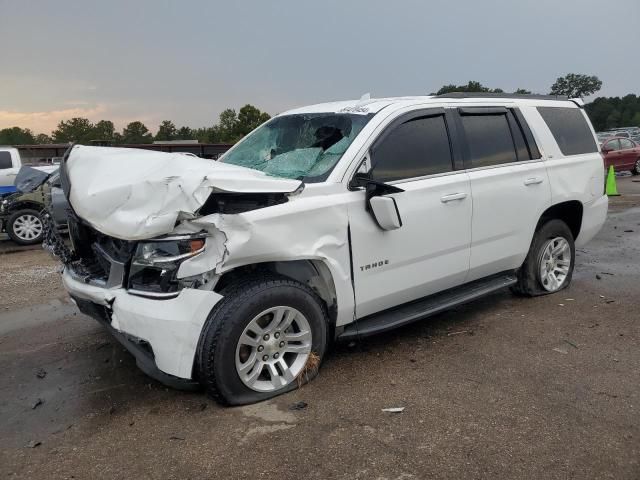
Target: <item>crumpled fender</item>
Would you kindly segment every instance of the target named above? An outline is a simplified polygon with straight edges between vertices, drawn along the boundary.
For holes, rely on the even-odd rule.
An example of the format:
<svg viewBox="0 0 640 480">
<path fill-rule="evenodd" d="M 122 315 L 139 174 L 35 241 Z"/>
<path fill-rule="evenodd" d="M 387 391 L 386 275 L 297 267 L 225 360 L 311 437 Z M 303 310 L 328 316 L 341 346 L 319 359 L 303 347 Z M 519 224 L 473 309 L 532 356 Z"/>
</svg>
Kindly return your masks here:
<svg viewBox="0 0 640 480">
<path fill-rule="evenodd" d="M 349 323 L 353 318 L 353 293 L 351 282 L 348 230 L 348 213 L 345 205 L 328 206 L 325 197 L 321 195 L 306 197 L 302 194 L 293 204 L 289 203 L 232 215 L 214 214 L 183 222 L 180 229 L 196 231 L 207 230 L 211 235 L 208 239 L 204 253 L 182 262 L 178 274 L 179 279 L 209 272 L 221 274 L 241 266 L 269 262 L 282 262 L 298 260 L 319 260 L 329 269 L 334 284 L 338 307 L 337 325 Z"/>
</svg>

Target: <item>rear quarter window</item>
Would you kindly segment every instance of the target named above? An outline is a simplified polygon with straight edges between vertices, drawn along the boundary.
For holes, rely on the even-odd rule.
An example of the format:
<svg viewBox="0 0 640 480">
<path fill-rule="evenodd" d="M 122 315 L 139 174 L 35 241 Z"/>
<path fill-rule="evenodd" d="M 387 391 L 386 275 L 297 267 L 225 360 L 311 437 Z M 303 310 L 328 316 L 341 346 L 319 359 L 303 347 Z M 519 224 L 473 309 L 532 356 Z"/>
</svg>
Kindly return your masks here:
<svg viewBox="0 0 640 480">
<path fill-rule="evenodd" d="M 537 107 L 538 111 L 549 128 L 564 156 L 598 152 L 598 148 L 591 131 L 581 109 L 577 108 L 553 107 Z"/>
</svg>

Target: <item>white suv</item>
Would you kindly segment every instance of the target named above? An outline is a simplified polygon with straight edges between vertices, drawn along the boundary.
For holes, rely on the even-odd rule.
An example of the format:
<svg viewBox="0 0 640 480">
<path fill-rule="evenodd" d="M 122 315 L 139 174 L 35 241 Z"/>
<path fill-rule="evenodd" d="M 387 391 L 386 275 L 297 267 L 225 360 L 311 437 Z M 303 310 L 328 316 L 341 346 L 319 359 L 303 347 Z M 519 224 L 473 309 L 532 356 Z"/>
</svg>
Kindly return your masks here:
<svg viewBox="0 0 640 480">
<path fill-rule="evenodd" d="M 290 391 L 314 376 L 332 340 L 364 337 L 403 325 L 505 287 L 526 296 L 553 293 L 570 285 L 577 247 L 587 243 L 600 229 L 607 214 L 603 167 L 594 132 L 580 102 L 533 96 L 518 97 L 453 94 L 441 96 L 358 100 L 310 106 L 280 114 L 254 131 L 216 162 L 185 155 L 112 148 L 76 146 L 62 164 L 61 182 L 70 202 L 71 251 L 48 231 L 49 248 L 65 262 L 63 283 L 82 311 L 102 321 L 136 357 L 141 368 L 156 379 L 176 387 L 203 386 L 209 394 L 225 404 L 247 404 Z"/>
</svg>

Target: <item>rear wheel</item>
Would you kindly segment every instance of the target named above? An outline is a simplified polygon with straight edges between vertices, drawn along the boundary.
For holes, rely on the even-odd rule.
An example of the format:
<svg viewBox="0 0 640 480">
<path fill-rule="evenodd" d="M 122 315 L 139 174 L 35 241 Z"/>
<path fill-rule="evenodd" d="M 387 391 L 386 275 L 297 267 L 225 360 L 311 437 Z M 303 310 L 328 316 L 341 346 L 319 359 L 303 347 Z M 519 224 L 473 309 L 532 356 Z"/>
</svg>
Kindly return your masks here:
<svg viewBox="0 0 640 480">
<path fill-rule="evenodd" d="M 27 209 L 17 211 L 10 215 L 8 220 L 6 229 L 9 236 L 14 242 L 23 245 L 29 245 L 38 243 L 42 241 L 43 233 L 43 224 L 39 212 L 31 209 Z"/>
<path fill-rule="evenodd" d="M 635 163 L 634 167 L 632 168 L 631 173 L 634 175 L 640 175 L 640 158 L 638 158 Z"/>
<path fill-rule="evenodd" d="M 554 219 L 546 222 L 536 231 L 528 254 L 523 265 L 518 272 L 518 283 L 511 289 L 518 294 L 528 296 L 537 296 L 557 292 L 567 287 L 571 282 L 575 261 L 575 248 L 573 235 L 567 224 L 560 220 Z"/>
<path fill-rule="evenodd" d="M 235 405 L 252 403 L 270 398 L 292 390 L 314 377 L 325 352 L 327 341 L 327 317 L 324 306 L 318 296 L 307 286 L 285 277 L 268 275 L 254 278 L 226 288 L 221 294 L 225 297 L 212 311 L 203 331 L 198 350 L 198 367 L 199 377 L 208 394 L 221 403 Z"/>
</svg>

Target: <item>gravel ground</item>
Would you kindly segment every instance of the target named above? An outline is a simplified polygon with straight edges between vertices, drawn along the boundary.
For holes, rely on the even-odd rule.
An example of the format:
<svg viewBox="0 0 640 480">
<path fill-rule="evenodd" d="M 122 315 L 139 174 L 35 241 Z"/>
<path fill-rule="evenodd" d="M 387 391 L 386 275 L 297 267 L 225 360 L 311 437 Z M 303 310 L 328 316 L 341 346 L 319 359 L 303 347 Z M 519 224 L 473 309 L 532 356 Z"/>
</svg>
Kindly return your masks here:
<svg viewBox="0 0 640 480">
<path fill-rule="evenodd" d="M 134 360 L 95 322 L 77 313 L 67 304 L 18 307 L 30 301 L 34 286 L 13 287 L 15 306 L 0 315 L 0 478 L 50 479 L 79 478 L 210 479 L 214 478 L 421 479 L 501 478 L 516 479 L 640 479 L 640 318 L 638 307 L 640 283 L 640 184 L 622 178 L 618 187 L 626 195 L 612 200 L 611 214 L 599 237 L 579 252 L 573 285 L 559 294 L 531 299 L 516 298 L 506 291 L 399 330 L 363 341 L 354 347 L 339 344 L 329 356 L 318 378 L 302 389 L 261 404 L 238 408 L 221 408 L 199 393 L 183 393 L 161 387 L 136 369 Z M 0 259 L 19 258 L 30 267 L 51 266 L 46 257 L 34 252 L 23 257 L 7 256 Z M 385 407 L 406 407 L 402 413 L 383 413 Z M 53 279 L 49 299 L 62 292 Z M 5 292 L 7 277 L 0 277 L 0 291 Z M 307 404 L 299 410 L 290 409 L 299 402 Z"/>
<path fill-rule="evenodd" d="M 65 293 L 60 284 L 60 264 L 42 249 L 4 254 L 0 253 L 0 292 L 0 311 L 25 307 L 35 304 L 41 304 L 53 299 L 66 297 Z"/>
</svg>

